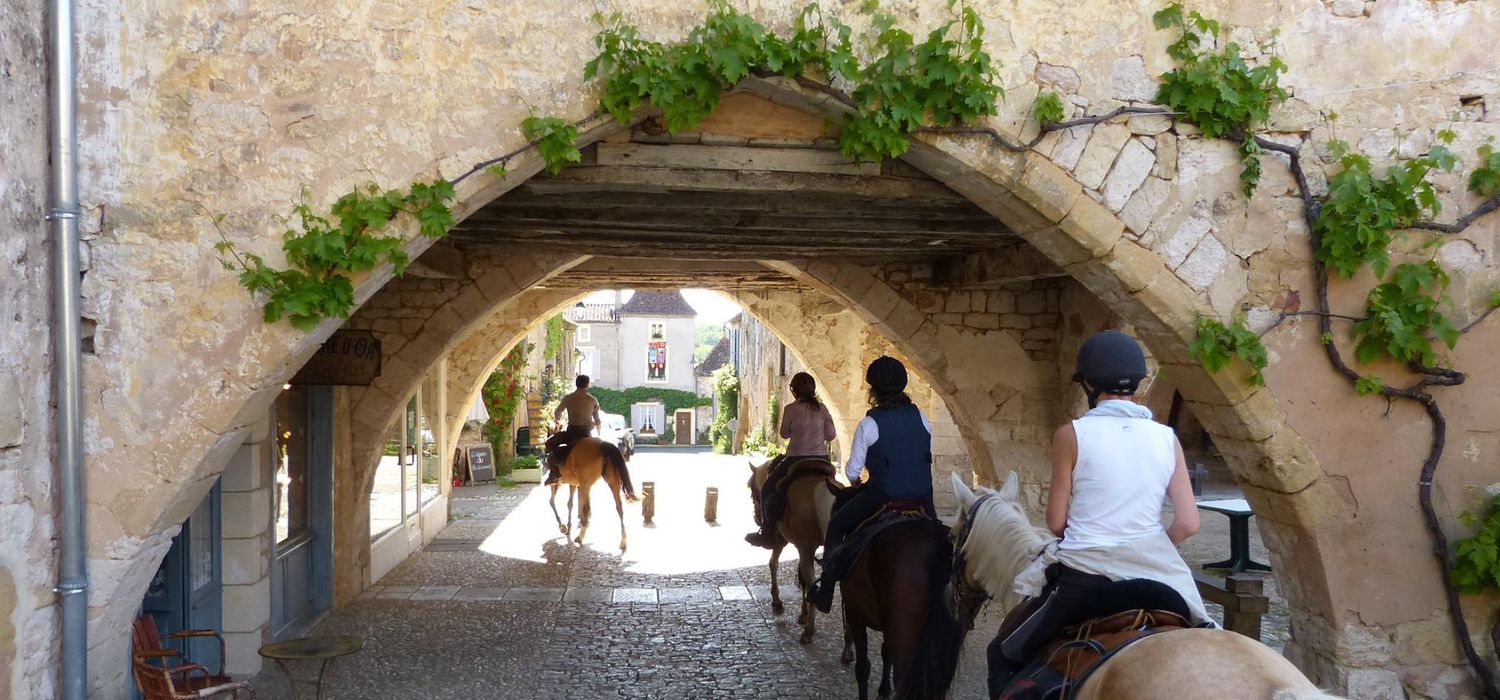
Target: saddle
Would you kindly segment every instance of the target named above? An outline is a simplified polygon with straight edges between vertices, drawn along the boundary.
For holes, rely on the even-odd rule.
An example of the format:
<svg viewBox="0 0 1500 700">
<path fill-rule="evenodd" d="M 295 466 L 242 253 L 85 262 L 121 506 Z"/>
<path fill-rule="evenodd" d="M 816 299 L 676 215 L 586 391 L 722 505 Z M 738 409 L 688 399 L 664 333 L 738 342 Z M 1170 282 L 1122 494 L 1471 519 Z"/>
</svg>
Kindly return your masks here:
<svg viewBox="0 0 1500 700">
<path fill-rule="evenodd" d="M 928 515 L 921 499 L 893 499 L 885 504 L 874 514 L 864 520 L 831 552 L 825 552 L 823 566 L 830 581 L 842 581 L 878 535 L 893 526 L 914 521 L 925 522 L 946 532 L 946 527 Z M 835 512 L 855 492 L 857 488 L 848 488 L 836 493 Z"/>
<path fill-rule="evenodd" d="M 784 474 L 771 485 L 778 497 L 785 497 L 787 488 L 798 479 L 804 476 L 815 476 L 827 479 L 836 479 L 836 468 L 826 458 L 816 457 L 800 457 L 798 458 L 786 458 L 792 461 L 784 470 Z"/>
<path fill-rule="evenodd" d="M 1189 628 L 1188 620 L 1172 611 L 1136 609 L 1122 611 L 1067 628 L 1062 636 L 1049 642 L 1016 675 L 1000 695 L 1001 700 L 1058 700 L 1069 697 L 1084 684 L 1094 671 L 1106 661 L 1132 644 L 1155 634 Z"/>
</svg>

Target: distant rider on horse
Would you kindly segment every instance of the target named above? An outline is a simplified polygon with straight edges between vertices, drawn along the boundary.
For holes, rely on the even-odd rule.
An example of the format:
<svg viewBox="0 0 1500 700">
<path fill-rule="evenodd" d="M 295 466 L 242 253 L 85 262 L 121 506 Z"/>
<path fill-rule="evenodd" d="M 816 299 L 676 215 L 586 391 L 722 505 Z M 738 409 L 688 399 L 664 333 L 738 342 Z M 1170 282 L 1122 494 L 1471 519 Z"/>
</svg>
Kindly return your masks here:
<svg viewBox="0 0 1500 700">
<path fill-rule="evenodd" d="M 856 428 L 845 470 L 850 482 L 857 484 L 862 474 L 868 472 L 868 482 L 860 492 L 834 512 L 828 524 L 824 549 L 824 566 L 821 577 L 812 595 L 815 605 L 825 613 L 831 610 L 835 581 L 829 574 L 829 556 L 856 527 L 894 500 L 920 502 L 928 515 L 935 517 L 932 482 L 931 425 L 928 419 L 913 403 L 905 391 L 908 380 L 907 370 L 900 361 L 883 355 L 871 363 L 866 372 L 871 408 Z"/>
<path fill-rule="evenodd" d="M 817 396 L 815 379 L 807 372 L 798 372 L 790 380 L 790 390 L 795 400 L 783 409 L 779 433 L 788 443 L 786 454 L 774 460 L 762 489 L 760 530 L 745 536 L 746 541 L 759 547 L 770 548 L 774 546 L 776 525 L 785 506 L 784 490 L 781 483 L 796 463 L 804 459 L 828 460 L 828 443 L 836 438 L 835 427 L 830 413 Z"/>
<path fill-rule="evenodd" d="M 567 429 L 550 436 L 545 444 L 549 474 L 544 483 L 548 485 L 555 483 L 560 477 L 560 467 L 564 455 L 558 450 L 565 445 L 571 446 L 587 436 L 596 428 L 602 428 L 599 404 L 596 398 L 587 392 L 591 379 L 586 375 L 577 375 L 575 382 L 576 390 L 562 398 L 554 412 L 554 420 L 559 420 L 564 410 L 568 415 Z"/>
<path fill-rule="evenodd" d="M 988 648 L 990 698 L 996 698 L 1036 650 L 1062 633 L 1066 626 L 1083 622 L 1073 613 L 1112 582 L 1139 578 L 1168 585 L 1183 599 L 1178 602 L 1168 589 L 1145 582 L 1144 591 L 1133 593 L 1114 589 L 1112 594 L 1129 596 L 1142 606 L 1180 610 L 1183 603 L 1195 623 L 1208 619 L 1187 566 L 1174 546 L 1198 532 L 1199 520 L 1181 446 L 1171 428 L 1152 420 L 1151 410 L 1134 402 L 1134 394 L 1148 373 L 1144 351 L 1134 339 L 1120 331 L 1104 331 L 1088 338 L 1079 351 L 1074 379 L 1085 391 L 1091 409 L 1081 418 L 1059 427 L 1052 441 L 1052 468 L 1046 517 L 1048 528 L 1062 539 L 1050 543 L 1016 578 L 1014 591 L 1030 597 L 1012 613 Z M 1169 496 L 1173 507 L 1173 524 L 1163 530 L 1160 504 Z"/>
</svg>

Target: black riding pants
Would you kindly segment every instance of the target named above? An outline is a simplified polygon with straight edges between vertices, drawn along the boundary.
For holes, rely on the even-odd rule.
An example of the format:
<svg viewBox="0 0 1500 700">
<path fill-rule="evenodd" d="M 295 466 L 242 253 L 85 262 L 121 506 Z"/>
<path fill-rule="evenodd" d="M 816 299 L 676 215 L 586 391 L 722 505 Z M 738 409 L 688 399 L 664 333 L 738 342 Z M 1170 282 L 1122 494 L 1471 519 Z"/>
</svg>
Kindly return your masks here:
<svg viewBox="0 0 1500 700">
<path fill-rule="evenodd" d="M 1111 582 L 1107 577 L 1080 572 L 1060 564 L 1054 564 L 1047 569 L 1048 583 L 1036 601 L 1031 604 L 1027 615 L 1016 625 L 1001 630 L 987 648 L 990 699 L 995 700 L 1016 672 L 1045 644 L 1060 635 L 1067 626 L 1081 623 L 1087 619 L 1077 619 L 1091 597 Z"/>
</svg>

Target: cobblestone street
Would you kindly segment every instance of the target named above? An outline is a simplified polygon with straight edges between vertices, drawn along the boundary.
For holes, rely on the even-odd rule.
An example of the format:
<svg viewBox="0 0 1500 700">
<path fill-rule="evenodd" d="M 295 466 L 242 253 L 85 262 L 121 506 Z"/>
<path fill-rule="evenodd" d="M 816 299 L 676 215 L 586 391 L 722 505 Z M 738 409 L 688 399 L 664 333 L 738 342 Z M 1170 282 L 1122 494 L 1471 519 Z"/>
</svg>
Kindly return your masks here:
<svg viewBox="0 0 1500 700">
<path fill-rule="evenodd" d="M 752 522 L 743 458 L 667 449 L 641 452 L 630 464 L 637 490 L 647 480 L 657 485 L 655 527 L 642 527 L 640 504 L 625 506 L 631 548 L 623 558 L 616 551 L 619 523 L 605 489 L 597 488 L 592 526 L 582 547 L 569 543 L 558 533 L 543 490 L 531 486 L 455 488 L 452 523 L 431 545 L 406 561 L 351 604 L 333 611 L 311 634 L 353 634 L 366 640 L 364 651 L 340 662 L 329 675 L 329 695 L 336 698 L 854 698 L 852 671 L 839 663 L 841 636 L 839 611 L 819 617 L 819 635 L 812 645 L 797 644 L 795 552 L 784 552 L 780 581 L 787 614 L 771 615 L 766 553 L 742 542 Z M 1000 619 L 984 613 L 969 638 L 952 698 L 983 698 L 984 649 Z M 253 680 L 261 698 L 289 698 L 282 672 L 269 665 Z M 718 526 L 704 523 L 704 493 L 708 486 L 719 488 Z M 1228 538 L 1222 531 L 1202 537 L 1204 558 L 1223 553 Z M 878 658 L 878 635 L 872 636 L 871 654 Z"/>
</svg>

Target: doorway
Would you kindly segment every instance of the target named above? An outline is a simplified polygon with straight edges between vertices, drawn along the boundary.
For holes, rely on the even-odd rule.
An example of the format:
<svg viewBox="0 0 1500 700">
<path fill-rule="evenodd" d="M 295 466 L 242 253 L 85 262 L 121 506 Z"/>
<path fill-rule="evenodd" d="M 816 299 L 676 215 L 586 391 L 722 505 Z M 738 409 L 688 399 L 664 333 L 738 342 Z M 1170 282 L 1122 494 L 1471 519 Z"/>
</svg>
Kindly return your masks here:
<svg viewBox="0 0 1500 700">
<path fill-rule="evenodd" d="M 332 477 L 333 467 L 333 393 L 330 386 L 292 386 L 279 395 L 274 408 L 275 430 L 272 493 L 273 540 L 271 564 L 271 639 L 278 640 L 299 636 L 332 607 L 333 509 Z"/>
<path fill-rule="evenodd" d="M 218 641 L 212 637 L 168 638 L 169 633 L 192 629 L 222 630 L 223 604 L 221 531 L 221 485 L 217 480 L 208 494 L 184 523 L 180 531 L 173 539 L 168 552 L 149 584 L 141 606 L 141 613 L 152 615 L 165 643 L 182 652 L 185 658 L 209 668 L 217 668 L 222 661 Z M 140 697 L 132 679 L 130 685 L 132 697 Z"/>
</svg>

